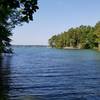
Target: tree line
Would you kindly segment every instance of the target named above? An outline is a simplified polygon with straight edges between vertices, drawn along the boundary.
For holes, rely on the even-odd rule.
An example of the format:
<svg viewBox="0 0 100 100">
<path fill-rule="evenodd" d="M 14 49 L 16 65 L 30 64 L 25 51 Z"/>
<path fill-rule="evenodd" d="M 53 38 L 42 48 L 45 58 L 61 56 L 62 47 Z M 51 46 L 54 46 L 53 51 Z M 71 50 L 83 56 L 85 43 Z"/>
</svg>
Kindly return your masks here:
<svg viewBox="0 0 100 100">
<path fill-rule="evenodd" d="M 72 28 L 71 28 L 67 31 L 65 31 L 57 35 L 52 36 L 49 40 L 49 45 L 50 47 L 61 48 L 70 47 L 74 48 L 78 48 L 82 49 L 80 48 L 89 49 L 95 49 L 93 48 L 98 49 L 100 50 L 100 20 L 99 23 L 98 21 L 94 27 L 87 25 L 89 26 L 84 25 L 78 26 L 80 27 Z"/>
<path fill-rule="evenodd" d="M 16 26 L 17 25 L 24 25 L 22 24 L 26 22 L 27 23 L 28 23 L 33 20 L 33 14 L 37 11 L 38 7 L 37 4 L 37 0 L 0 0 L 0 54 L 3 53 L 12 52 L 10 41 L 11 43 L 11 41 L 10 37 L 14 34 L 12 34 L 12 28 L 13 30 Z"/>
</svg>

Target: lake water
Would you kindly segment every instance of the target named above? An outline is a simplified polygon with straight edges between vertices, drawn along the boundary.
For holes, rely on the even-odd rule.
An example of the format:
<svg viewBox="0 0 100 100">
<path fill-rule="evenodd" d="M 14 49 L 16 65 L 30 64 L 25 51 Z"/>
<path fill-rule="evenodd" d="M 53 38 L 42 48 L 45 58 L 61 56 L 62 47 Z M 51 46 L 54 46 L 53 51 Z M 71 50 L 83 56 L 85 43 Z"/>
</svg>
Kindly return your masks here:
<svg viewBox="0 0 100 100">
<path fill-rule="evenodd" d="M 100 52 L 95 51 L 91 50 L 66 50 L 54 49 L 43 47 L 13 47 L 15 53 L 12 55 L 5 55 L 0 61 L 0 100 L 100 100 Z"/>
</svg>

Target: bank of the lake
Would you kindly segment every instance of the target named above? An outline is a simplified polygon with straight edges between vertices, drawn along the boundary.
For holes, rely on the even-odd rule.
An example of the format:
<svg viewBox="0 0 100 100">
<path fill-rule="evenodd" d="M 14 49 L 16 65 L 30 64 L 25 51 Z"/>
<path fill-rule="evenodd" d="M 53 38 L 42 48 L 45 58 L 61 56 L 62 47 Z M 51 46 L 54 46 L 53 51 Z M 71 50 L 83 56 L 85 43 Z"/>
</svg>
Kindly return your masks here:
<svg viewBox="0 0 100 100">
<path fill-rule="evenodd" d="M 78 27 L 73 27 L 69 29 L 66 31 L 62 32 L 59 34 L 56 33 L 56 34 L 51 37 L 48 41 L 48 42 L 51 47 L 60 48 L 66 48 L 66 46 L 68 50 L 70 48 L 74 49 L 72 48 L 87 49 L 92 49 L 97 48 L 99 52 L 100 50 L 100 21 L 99 21 L 94 25 L 96 26 L 85 25 L 81 25 Z"/>
</svg>

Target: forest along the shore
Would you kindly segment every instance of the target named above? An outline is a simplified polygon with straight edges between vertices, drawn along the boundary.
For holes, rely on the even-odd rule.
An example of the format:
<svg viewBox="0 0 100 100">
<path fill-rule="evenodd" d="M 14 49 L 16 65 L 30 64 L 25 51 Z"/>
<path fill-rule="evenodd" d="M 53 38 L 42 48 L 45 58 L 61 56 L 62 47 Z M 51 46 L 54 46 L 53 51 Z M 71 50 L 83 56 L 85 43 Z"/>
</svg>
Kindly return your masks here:
<svg viewBox="0 0 100 100">
<path fill-rule="evenodd" d="M 96 49 L 100 51 L 100 20 L 99 23 L 98 21 L 94 27 L 90 26 L 81 25 L 81 26 L 75 28 L 71 28 L 67 31 L 65 31 L 57 35 L 52 36 L 49 40 L 49 46 L 52 47 L 58 48 L 71 49 Z"/>
</svg>

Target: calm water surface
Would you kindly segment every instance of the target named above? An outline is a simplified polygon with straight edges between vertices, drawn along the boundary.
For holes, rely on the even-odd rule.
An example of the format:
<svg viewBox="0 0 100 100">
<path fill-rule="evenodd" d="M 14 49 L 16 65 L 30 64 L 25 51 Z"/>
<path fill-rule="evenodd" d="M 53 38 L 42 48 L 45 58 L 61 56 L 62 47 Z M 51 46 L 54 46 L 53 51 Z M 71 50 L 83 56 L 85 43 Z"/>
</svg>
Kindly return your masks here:
<svg viewBox="0 0 100 100">
<path fill-rule="evenodd" d="M 12 55 L 5 55 L 0 61 L 0 100 L 100 100 L 100 52 L 95 51 L 91 50 L 66 50 L 54 49 L 43 47 L 14 47 L 14 52 L 16 52 Z"/>
</svg>

